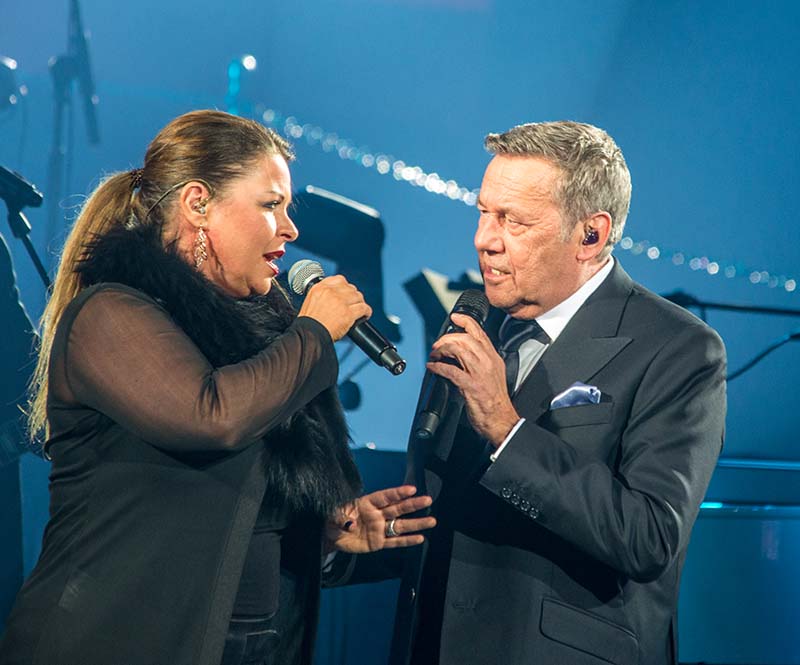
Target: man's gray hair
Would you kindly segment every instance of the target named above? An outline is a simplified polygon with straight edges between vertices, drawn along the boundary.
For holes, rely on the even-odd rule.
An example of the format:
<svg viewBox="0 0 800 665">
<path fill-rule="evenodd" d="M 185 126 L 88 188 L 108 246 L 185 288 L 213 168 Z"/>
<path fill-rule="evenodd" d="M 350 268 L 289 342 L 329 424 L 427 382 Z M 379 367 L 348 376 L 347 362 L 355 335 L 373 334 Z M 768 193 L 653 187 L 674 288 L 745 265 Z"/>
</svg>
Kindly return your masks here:
<svg viewBox="0 0 800 665">
<path fill-rule="evenodd" d="M 610 215 L 612 222 L 611 231 L 602 255 L 607 255 L 621 238 L 630 205 L 631 189 L 630 175 L 621 150 L 606 132 L 592 125 L 568 121 L 521 124 L 501 134 L 489 134 L 485 140 L 485 148 L 494 155 L 525 156 L 545 159 L 561 170 L 552 196 L 562 212 L 563 238 L 568 238 L 578 223 L 597 212 L 604 211 Z"/>
</svg>

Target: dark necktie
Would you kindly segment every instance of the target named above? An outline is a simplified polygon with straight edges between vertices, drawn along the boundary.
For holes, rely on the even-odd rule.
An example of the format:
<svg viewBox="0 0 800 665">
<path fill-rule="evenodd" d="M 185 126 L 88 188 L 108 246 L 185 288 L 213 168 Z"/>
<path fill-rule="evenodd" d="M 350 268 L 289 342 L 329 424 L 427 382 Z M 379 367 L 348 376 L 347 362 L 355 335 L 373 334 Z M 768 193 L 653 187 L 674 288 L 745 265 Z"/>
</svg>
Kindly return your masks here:
<svg viewBox="0 0 800 665">
<path fill-rule="evenodd" d="M 522 320 L 507 318 L 500 327 L 498 339 L 499 343 L 498 352 L 505 360 L 508 395 L 513 395 L 519 370 L 519 348 L 525 342 L 531 339 L 535 339 L 545 346 L 551 342 L 547 334 L 535 320 Z"/>
</svg>

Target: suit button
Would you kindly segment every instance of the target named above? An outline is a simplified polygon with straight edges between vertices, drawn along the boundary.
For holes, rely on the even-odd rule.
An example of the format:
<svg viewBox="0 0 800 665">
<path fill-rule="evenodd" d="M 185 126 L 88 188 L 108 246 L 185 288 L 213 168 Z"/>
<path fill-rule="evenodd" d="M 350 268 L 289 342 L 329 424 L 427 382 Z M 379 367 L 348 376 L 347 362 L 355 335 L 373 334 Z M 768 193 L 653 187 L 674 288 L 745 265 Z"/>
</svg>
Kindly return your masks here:
<svg viewBox="0 0 800 665">
<path fill-rule="evenodd" d="M 511 496 L 511 491 L 507 487 L 503 487 L 505 488 L 502 488 L 500 493 L 502 498 L 507 499 Z"/>
<path fill-rule="evenodd" d="M 528 512 L 530 507 L 531 507 L 529 501 L 523 499 L 520 503 L 519 507 L 521 511 L 526 512 Z"/>
<path fill-rule="evenodd" d="M 537 519 L 539 517 L 540 513 L 539 509 L 536 509 L 538 508 L 532 506 L 528 512 L 529 516 L 533 519 Z"/>
<path fill-rule="evenodd" d="M 516 493 L 512 493 L 510 500 L 511 504 L 515 506 L 518 506 L 520 502 L 520 497 Z"/>
</svg>

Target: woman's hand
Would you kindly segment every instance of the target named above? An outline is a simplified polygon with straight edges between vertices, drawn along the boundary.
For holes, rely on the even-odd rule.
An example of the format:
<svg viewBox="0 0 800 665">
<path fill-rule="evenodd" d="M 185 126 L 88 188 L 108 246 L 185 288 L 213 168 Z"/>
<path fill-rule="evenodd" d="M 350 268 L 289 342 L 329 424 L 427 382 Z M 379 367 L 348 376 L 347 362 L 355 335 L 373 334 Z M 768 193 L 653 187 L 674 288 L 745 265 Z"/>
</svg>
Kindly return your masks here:
<svg viewBox="0 0 800 665">
<path fill-rule="evenodd" d="M 425 538 L 416 532 L 432 528 L 437 524 L 434 517 L 400 518 L 401 516 L 429 507 L 433 500 L 428 496 L 414 496 L 417 488 L 407 485 L 381 490 L 361 497 L 351 504 L 343 508 L 335 519 L 330 519 L 326 526 L 326 535 L 328 543 L 328 550 L 338 550 L 351 553 L 362 553 L 371 552 L 385 548 L 404 547 L 421 544 Z M 392 522 L 394 535 L 388 535 L 388 526 Z"/>
<path fill-rule="evenodd" d="M 357 288 L 340 275 L 335 275 L 325 278 L 310 288 L 306 295 L 299 312 L 299 316 L 307 316 L 315 319 L 327 329 L 334 341 L 341 339 L 359 319 L 371 317 L 372 309 L 366 304 L 363 296 Z"/>
</svg>

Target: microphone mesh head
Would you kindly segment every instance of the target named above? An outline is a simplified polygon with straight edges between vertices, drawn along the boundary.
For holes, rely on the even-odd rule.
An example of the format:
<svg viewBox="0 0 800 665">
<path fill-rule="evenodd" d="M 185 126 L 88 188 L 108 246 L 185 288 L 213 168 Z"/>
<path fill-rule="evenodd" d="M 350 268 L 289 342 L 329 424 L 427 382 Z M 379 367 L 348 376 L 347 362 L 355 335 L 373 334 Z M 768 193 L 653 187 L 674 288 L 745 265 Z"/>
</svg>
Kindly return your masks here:
<svg viewBox="0 0 800 665">
<path fill-rule="evenodd" d="M 317 278 L 324 277 L 324 271 L 322 267 L 318 262 L 308 259 L 304 259 L 294 263 L 290 269 L 288 275 L 288 282 L 293 291 L 299 295 L 304 295 L 311 281 Z"/>
<path fill-rule="evenodd" d="M 470 316 L 478 322 L 482 327 L 485 323 L 489 310 L 489 302 L 485 295 L 482 291 L 475 289 L 468 289 L 461 294 L 453 308 L 452 312 L 465 314 Z"/>
</svg>

